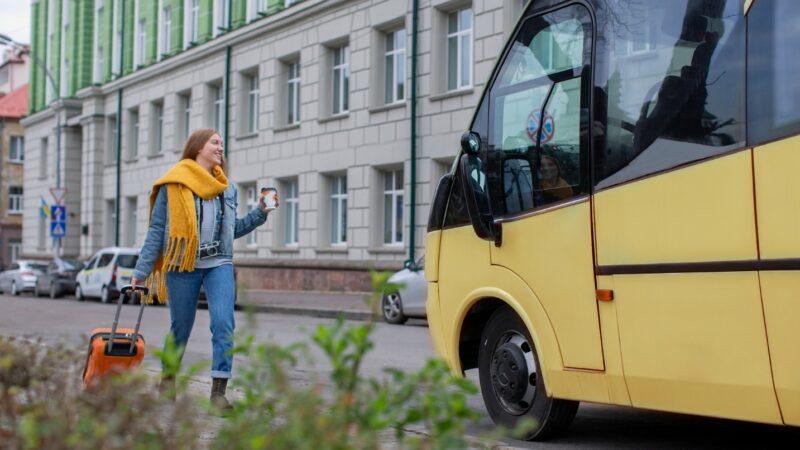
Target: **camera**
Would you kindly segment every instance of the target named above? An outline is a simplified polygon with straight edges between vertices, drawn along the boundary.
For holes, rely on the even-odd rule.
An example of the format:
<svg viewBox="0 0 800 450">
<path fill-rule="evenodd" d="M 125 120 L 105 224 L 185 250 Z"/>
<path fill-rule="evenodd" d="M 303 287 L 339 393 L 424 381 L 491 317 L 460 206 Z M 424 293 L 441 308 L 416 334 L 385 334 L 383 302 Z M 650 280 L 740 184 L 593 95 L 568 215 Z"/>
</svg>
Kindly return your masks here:
<svg viewBox="0 0 800 450">
<path fill-rule="evenodd" d="M 198 259 L 205 259 L 217 256 L 219 253 L 220 241 L 213 241 L 206 243 L 200 244 L 198 251 Z"/>
</svg>

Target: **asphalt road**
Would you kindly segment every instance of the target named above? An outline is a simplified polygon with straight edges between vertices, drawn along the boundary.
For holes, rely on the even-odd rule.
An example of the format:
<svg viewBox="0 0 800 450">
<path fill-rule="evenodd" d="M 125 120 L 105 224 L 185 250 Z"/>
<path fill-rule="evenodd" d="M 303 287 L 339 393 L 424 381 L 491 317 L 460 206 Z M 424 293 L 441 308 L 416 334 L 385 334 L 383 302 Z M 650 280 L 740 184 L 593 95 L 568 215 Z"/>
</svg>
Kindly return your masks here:
<svg viewBox="0 0 800 450">
<path fill-rule="evenodd" d="M 747 423 L 583 403 L 568 435 L 548 442 L 534 443 L 509 440 L 504 442 L 507 448 L 616 449 L 796 448 L 800 443 L 800 429 Z M 0 335 L 40 338 L 47 342 L 61 342 L 84 349 L 90 330 L 96 327 L 110 326 L 114 311 L 113 306 L 92 302 L 78 302 L 71 298 L 53 300 L 46 298 L 0 296 Z M 406 326 L 377 325 L 373 336 L 375 345 L 363 364 L 363 374 L 379 377 L 388 366 L 411 371 L 421 368 L 427 359 L 434 356 L 425 321 L 410 321 Z M 330 320 L 303 316 L 271 314 L 257 314 L 249 318 L 243 312 L 236 312 L 237 330 L 252 329 L 259 340 L 270 340 L 281 345 L 305 341 L 311 349 L 312 361 L 299 366 L 293 378 L 301 382 L 317 374 L 323 379 L 330 368 L 320 352 L 314 349 L 309 337 L 317 325 Z M 145 364 L 153 368 L 157 367 L 152 350 L 159 347 L 169 326 L 168 310 L 164 307 L 146 307 L 141 330 L 147 341 L 148 350 Z M 185 361 L 191 363 L 210 359 L 211 350 L 207 311 L 199 309 L 192 337 L 187 348 Z M 469 403 L 482 414 L 480 422 L 469 431 L 476 436 L 490 431 L 492 425 L 478 394 Z M 132 326 L 138 307 L 125 305 L 119 326 Z M 477 371 L 470 371 L 467 376 L 477 383 Z"/>
</svg>

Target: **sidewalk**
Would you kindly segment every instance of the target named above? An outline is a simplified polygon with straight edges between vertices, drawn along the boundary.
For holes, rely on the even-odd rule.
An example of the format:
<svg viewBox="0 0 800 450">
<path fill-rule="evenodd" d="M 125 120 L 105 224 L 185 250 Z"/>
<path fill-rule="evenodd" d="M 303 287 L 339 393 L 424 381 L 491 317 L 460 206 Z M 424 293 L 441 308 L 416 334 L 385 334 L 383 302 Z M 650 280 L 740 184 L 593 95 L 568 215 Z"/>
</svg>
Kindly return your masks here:
<svg viewBox="0 0 800 450">
<path fill-rule="evenodd" d="M 259 312 L 267 312 L 285 314 L 302 315 L 327 318 L 334 318 L 340 316 L 350 320 L 366 320 L 370 318 L 372 313 L 367 302 L 371 295 L 370 293 L 344 293 L 324 292 L 290 291 L 244 290 L 239 293 L 237 304 L 243 311 L 249 309 Z"/>
</svg>

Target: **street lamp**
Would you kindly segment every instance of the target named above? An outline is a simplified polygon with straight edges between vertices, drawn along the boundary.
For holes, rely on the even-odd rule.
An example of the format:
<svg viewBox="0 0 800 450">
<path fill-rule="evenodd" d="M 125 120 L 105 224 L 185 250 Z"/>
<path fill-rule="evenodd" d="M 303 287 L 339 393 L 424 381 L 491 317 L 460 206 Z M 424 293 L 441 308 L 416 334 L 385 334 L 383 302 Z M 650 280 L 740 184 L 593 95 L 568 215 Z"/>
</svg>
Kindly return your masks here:
<svg viewBox="0 0 800 450">
<path fill-rule="evenodd" d="M 57 98 L 56 104 L 54 109 L 56 117 L 56 153 L 55 157 L 56 161 L 56 188 L 61 189 L 61 124 L 60 109 L 61 105 L 60 98 L 60 91 L 56 82 L 51 72 L 43 61 L 31 52 L 30 56 L 34 63 L 41 67 L 44 71 Z M 21 49 L 23 45 L 15 41 L 7 35 L 0 33 L 0 45 L 4 45 L 9 46 L 13 49 Z M 55 256 L 60 258 L 61 248 L 61 238 L 56 238 Z"/>
</svg>

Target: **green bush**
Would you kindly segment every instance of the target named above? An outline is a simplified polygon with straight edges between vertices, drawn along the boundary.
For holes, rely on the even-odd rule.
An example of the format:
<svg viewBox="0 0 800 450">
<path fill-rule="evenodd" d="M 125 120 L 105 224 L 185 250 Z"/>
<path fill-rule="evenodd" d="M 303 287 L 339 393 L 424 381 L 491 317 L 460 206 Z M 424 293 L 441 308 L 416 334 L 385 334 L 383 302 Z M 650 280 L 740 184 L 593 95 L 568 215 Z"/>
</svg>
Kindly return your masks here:
<svg viewBox="0 0 800 450">
<path fill-rule="evenodd" d="M 372 378 L 361 375 L 362 360 L 373 347 L 372 335 L 381 291 L 397 289 L 385 283 L 389 275 L 373 273 L 374 295 L 368 301 L 376 314 L 374 320 L 351 325 L 342 319 L 318 326 L 311 338 L 331 364 L 330 378 L 312 374 L 308 380 L 297 381 L 300 361 L 311 361 L 307 344 L 300 343 L 287 346 L 256 342 L 253 333 L 241 333 L 233 350 L 240 360 L 233 386 L 241 392 L 234 400 L 234 409 L 221 420 L 197 410 L 200 405 L 211 409 L 205 393 L 202 401 L 187 395 L 189 380 L 201 370 L 198 364 L 180 373 L 180 350 L 169 339 L 163 350 L 156 352 L 167 374 L 176 377 L 177 402 L 160 397 L 142 369 L 111 377 L 95 389 L 83 390 L 81 375 L 86 355 L 73 350 L 49 347 L 27 341 L 0 338 L 0 447 L 14 449 L 191 449 L 208 446 L 214 449 L 284 449 L 288 450 L 381 449 L 390 441 L 392 448 L 427 449 L 463 449 L 470 446 L 465 437 L 465 424 L 479 416 L 467 406 L 467 395 L 478 392 L 473 383 L 452 374 L 440 360 L 430 360 L 421 370 L 411 373 L 389 368 L 382 377 Z M 208 432 L 209 424 L 219 428 L 209 442 L 200 442 L 199 431 Z"/>
</svg>

